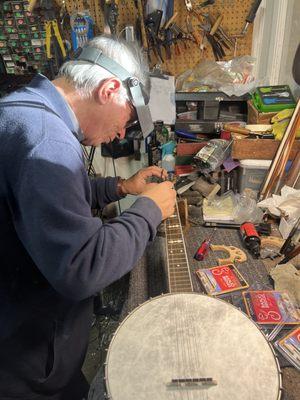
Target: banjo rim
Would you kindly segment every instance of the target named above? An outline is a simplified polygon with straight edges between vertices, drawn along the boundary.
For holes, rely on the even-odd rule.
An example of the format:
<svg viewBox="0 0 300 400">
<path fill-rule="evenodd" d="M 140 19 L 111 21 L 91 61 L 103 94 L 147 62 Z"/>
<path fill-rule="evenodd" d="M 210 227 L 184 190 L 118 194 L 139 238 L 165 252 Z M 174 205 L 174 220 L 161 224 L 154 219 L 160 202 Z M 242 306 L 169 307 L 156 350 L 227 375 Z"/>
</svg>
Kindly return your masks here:
<svg viewBox="0 0 300 400">
<path fill-rule="evenodd" d="M 120 331 L 127 321 L 135 313 L 148 304 L 148 303 L 157 301 L 162 298 L 171 296 L 194 295 L 212 299 L 225 304 L 234 310 L 238 312 L 248 319 L 257 329 L 270 349 L 274 358 L 275 364 L 277 369 L 278 379 L 278 391 L 277 400 L 281 400 L 282 390 L 282 374 L 278 360 L 277 356 L 273 347 L 267 339 L 263 333 L 259 325 L 254 321 L 244 312 L 238 308 L 222 299 L 204 294 L 196 292 L 181 292 L 179 293 L 166 293 L 155 297 L 151 297 L 146 301 L 142 303 L 131 311 L 128 314 L 119 325 L 113 335 L 108 348 L 104 365 L 105 366 L 104 373 L 104 378 L 107 398 L 114 400 L 114 399 L 111 393 L 108 376 L 109 359 L 115 339 Z"/>
</svg>

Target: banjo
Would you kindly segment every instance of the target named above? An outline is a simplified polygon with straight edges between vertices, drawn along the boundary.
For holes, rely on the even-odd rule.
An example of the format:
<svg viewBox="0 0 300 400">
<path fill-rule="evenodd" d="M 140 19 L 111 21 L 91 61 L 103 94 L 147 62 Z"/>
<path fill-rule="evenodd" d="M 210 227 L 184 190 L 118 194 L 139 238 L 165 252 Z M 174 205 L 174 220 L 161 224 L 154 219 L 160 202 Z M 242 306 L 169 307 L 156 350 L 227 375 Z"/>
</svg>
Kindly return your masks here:
<svg viewBox="0 0 300 400">
<path fill-rule="evenodd" d="M 255 323 L 241 311 L 225 301 L 193 292 L 191 279 L 177 206 L 175 214 L 166 221 L 167 256 L 169 273 L 169 287 L 170 293 L 153 298 L 136 308 L 121 324 L 115 333 L 109 347 L 105 367 L 105 374 L 107 397 L 113 400 L 273 400 L 280 399 L 282 390 L 280 369 L 273 349 Z"/>
</svg>

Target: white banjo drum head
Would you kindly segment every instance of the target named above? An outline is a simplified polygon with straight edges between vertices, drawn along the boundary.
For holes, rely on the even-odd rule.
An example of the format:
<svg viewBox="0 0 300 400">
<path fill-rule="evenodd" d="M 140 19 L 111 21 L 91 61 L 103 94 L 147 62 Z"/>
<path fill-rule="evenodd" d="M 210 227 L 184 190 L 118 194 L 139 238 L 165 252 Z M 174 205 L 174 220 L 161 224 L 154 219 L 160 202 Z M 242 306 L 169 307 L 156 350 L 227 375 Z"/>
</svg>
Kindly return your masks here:
<svg viewBox="0 0 300 400">
<path fill-rule="evenodd" d="M 237 399 L 248 400 L 275 400 L 281 398 L 281 376 L 277 360 L 271 347 L 257 326 L 243 313 L 233 306 L 221 300 L 195 293 L 182 293 L 180 294 L 168 294 L 154 298 L 135 309 L 122 323 L 114 335 L 108 351 L 105 370 L 107 394 L 113 400 L 233 400 Z M 206 378 L 212 378 L 213 383 L 204 383 Z"/>
</svg>

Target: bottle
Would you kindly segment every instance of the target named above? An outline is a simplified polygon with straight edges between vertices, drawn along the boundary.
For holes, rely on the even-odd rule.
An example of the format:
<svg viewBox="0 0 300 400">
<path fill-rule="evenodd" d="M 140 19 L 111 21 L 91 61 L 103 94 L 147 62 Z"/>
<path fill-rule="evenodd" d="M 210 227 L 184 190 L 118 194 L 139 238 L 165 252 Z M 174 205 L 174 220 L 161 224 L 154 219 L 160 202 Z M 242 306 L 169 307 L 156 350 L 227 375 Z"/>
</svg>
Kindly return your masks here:
<svg viewBox="0 0 300 400">
<path fill-rule="evenodd" d="M 162 152 L 162 158 L 161 167 L 167 170 L 168 173 L 174 173 L 175 169 L 175 160 L 174 151 L 176 146 L 176 142 L 174 141 L 169 141 L 161 146 Z"/>
<path fill-rule="evenodd" d="M 249 222 L 244 222 L 240 227 L 241 236 L 246 248 L 248 248 L 249 252 L 252 253 L 255 258 L 258 258 L 260 255 L 260 247 L 261 241 L 253 223 Z"/>
</svg>

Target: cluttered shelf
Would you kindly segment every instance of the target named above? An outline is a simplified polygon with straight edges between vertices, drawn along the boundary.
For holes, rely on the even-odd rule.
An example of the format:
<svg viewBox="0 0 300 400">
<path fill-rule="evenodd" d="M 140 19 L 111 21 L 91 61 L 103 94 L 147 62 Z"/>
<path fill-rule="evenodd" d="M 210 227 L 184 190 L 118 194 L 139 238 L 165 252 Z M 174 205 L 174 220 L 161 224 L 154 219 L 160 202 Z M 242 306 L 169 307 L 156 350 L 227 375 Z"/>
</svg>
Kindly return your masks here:
<svg viewBox="0 0 300 400">
<path fill-rule="evenodd" d="M 268 160 L 273 160 L 279 147 L 280 143 L 279 141 L 271 139 L 250 139 L 244 138 L 240 139 L 234 138 L 232 148 L 232 157 L 241 160 L 245 159 Z M 290 156 L 290 160 L 294 160 L 297 154 L 299 154 L 300 148 L 300 140 L 295 140 L 292 146 Z"/>
</svg>

